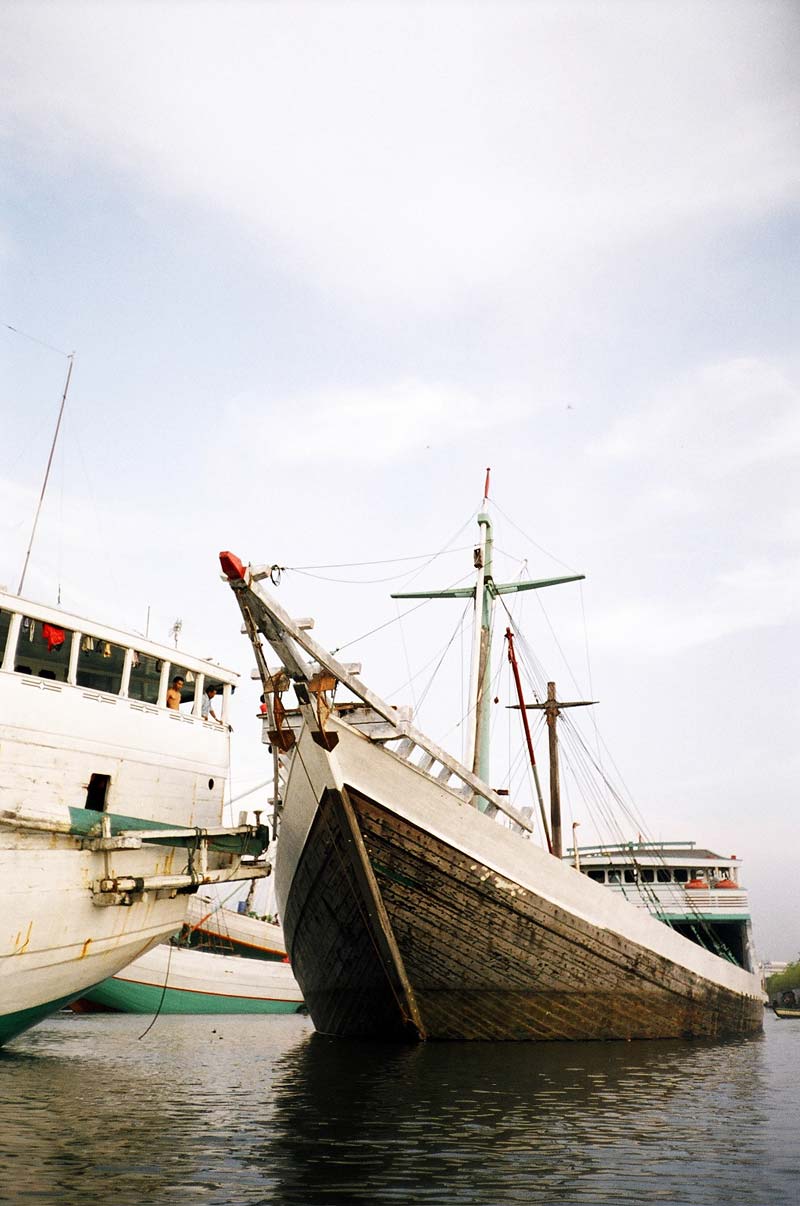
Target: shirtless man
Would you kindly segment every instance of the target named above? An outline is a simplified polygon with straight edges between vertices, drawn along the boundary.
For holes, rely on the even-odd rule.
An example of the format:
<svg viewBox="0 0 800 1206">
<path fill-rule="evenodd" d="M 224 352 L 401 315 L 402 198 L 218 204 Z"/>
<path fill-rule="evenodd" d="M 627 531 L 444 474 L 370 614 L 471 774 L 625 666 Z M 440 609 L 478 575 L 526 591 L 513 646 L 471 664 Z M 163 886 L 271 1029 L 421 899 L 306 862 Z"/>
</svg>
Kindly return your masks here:
<svg viewBox="0 0 800 1206">
<path fill-rule="evenodd" d="M 167 708 L 175 710 L 179 710 L 181 699 L 181 692 L 184 685 L 184 678 L 180 676 L 176 676 L 172 681 L 172 686 L 167 690 L 166 703 Z"/>
</svg>

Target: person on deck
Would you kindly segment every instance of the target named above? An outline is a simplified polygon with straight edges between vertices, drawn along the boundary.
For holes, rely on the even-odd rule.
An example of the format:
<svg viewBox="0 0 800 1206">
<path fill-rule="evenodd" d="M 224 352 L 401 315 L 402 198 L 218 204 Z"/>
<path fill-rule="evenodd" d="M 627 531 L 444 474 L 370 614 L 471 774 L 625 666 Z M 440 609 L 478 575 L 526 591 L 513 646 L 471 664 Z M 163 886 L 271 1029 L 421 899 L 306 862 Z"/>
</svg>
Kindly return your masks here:
<svg viewBox="0 0 800 1206">
<path fill-rule="evenodd" d="M 216 723 L 221 723 L 220 719 L 213 710 L 212 702 L 218 692 L 215 686 L 210 686 L 205 689 L 201 709 L 202 718 L 205 720 L 213 719 Z"/>
<path fill-rule="evenodd" d="M 167 690 L 166 701 L 166 707 L 175 710 L 179 710 L 181 701 L 181 694 L 184 684 L 184 678 L 180 676 L 173 677 L 171 687 Z"/>
</svg>

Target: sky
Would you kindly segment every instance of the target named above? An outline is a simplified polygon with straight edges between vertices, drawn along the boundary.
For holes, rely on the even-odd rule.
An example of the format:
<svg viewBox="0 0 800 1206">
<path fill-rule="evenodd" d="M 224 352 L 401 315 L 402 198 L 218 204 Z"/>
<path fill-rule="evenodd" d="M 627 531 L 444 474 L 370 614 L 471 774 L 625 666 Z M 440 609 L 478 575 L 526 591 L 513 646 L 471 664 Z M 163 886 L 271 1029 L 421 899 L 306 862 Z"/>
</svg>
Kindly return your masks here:
<svg viewBox="0 0 800 1206">
<path fill-rule="evenodd" d="M 0 582 L 17 589 L 71 351 L 76 360 L 24 594 L 133 630 L 164 640 L 180 617 L 182 646 L 242 671 L 234 722 L 232 792 L 243 791 L 270 773 L 252 714 L 257 694 L 235 604 L 218 575 L 218 550 L 284 568 L 277 597 L 292 614 L 315 616 L 318 641 L 363 664 L 362 678 L 380 695 L 415 706 L 416 723 L 458 753 L 465 623 L 459 603 L 431 602 L 403 618 L 389 592 L 448 586 L 468 575 L 487 465 L 499 580 L 584 572 L 586 582 L 535 594 L 513 607 L 542 668 L 567 697 L 601 701 L 576 722 L 658 839 L 687 839 L 742 859 L 762 958 L 797 958 L 799 629 L 798 119 L 800 12 L 793 3 L 259 3 L 0 3 L 0 418 Z M 499 780 L 517 718 L 505 708 L 507 674 L 497 648 Z M 567 787 L 567 820 L 580 820 L 582 842 L 607 840 L 589 806 Z"/>
</svg>

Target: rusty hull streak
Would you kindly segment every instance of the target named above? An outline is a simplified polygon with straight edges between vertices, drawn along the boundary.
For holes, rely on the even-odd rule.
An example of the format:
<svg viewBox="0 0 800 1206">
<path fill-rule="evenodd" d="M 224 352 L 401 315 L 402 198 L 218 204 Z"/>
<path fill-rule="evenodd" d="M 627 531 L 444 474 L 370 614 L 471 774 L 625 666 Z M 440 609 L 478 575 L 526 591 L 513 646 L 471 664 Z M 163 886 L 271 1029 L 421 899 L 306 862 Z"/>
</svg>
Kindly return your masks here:
<svg viewBox="0 0 800 1206">
<path fill-rule="evenodd" d="M 12 954 L 17 955 L 24 954 L 28 948 L 31 938 L 33 923 L 32 919 L 28 924 L 25 937 L 23 942 L 21 931 L 15 936 Z"/>
</svg>

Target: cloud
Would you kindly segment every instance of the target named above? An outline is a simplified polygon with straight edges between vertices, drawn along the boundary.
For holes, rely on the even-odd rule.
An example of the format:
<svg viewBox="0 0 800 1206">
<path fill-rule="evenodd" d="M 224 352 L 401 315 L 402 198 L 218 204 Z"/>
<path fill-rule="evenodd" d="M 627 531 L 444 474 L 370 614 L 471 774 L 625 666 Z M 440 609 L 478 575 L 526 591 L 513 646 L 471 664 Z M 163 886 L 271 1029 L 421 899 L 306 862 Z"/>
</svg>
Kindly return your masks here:
<svg viewBox="0 0 800 1206">
<path fill-rule="evenodd" d="M 672 657 L 688 650 L 746 632 L 789 623 L 795 619 L 800 608 L 800 568 L 796 557 L 779 561 L 754 560 L 739 565 L 733 570 L 718 573 L 710 584 L 698 585 L 691 595 L 677 598 L 670 592 L 668 600 L 640 601 L 596 615 L 592 634 L 598 648 L 636 656 Z"/>
<path fill-rule="evenodd" d="M 700 462 L 708 474 L 720 478 L 739 473 L 748 466 L 796 458 L 800 450 L 800 391 L 782 370 L 766 361 L 750 358 L 738 358 L 726 362 L 703 366 L 681 382 L 672 383 L 638 406 L 635 413 L 616 420 L 605 437 L 596 443 L 592 455 L 618 462 L 649 462 L 673 453 L 679 454 L 679 465 L 687 459 Z"/>
<path fill-rule="evenodd" d="M 368 464 L 372 470 L 388 464 L 401 462 L 432 448 L 452 447 L 477 432 L 511 422 L 520 409 L 513 399 L 495 398 L 490 409 L 476 393 L 454 386 L 421 382 L 403 382 L 377 386 L 332 387 L 297 396 L 278 398 L 266 403 L 261 399 L 239 396 L 229 401 L 226 427 L 229 452 L 234 450 L 237 459 L 260 447 L 271 447 L 284 468 L 325 464 L 347 466 Z M 302 422 L 280 422 L 282 416 L 302 416 Z"/>
<path fill-rule="evenodd" d="M 267 5 L 186 5 L 28 5 L 6 10 L 7 127 L 25 147 L 33 131 L 60 170 L 79 170 L 87 153 L 166 197 L 199 202 L 243 224 L 268 262 L 287 262 L 325 288 L 354 299 L 412 302 L 421 310 L 468 303 L 517 287 L 544 304 L 542 291 L 563 288 L 593 261 L 684 223 L 716 222 L 773 211 L 797 195 L 795 29 L 791 5 L 517 5 Z"/>
</svg>

